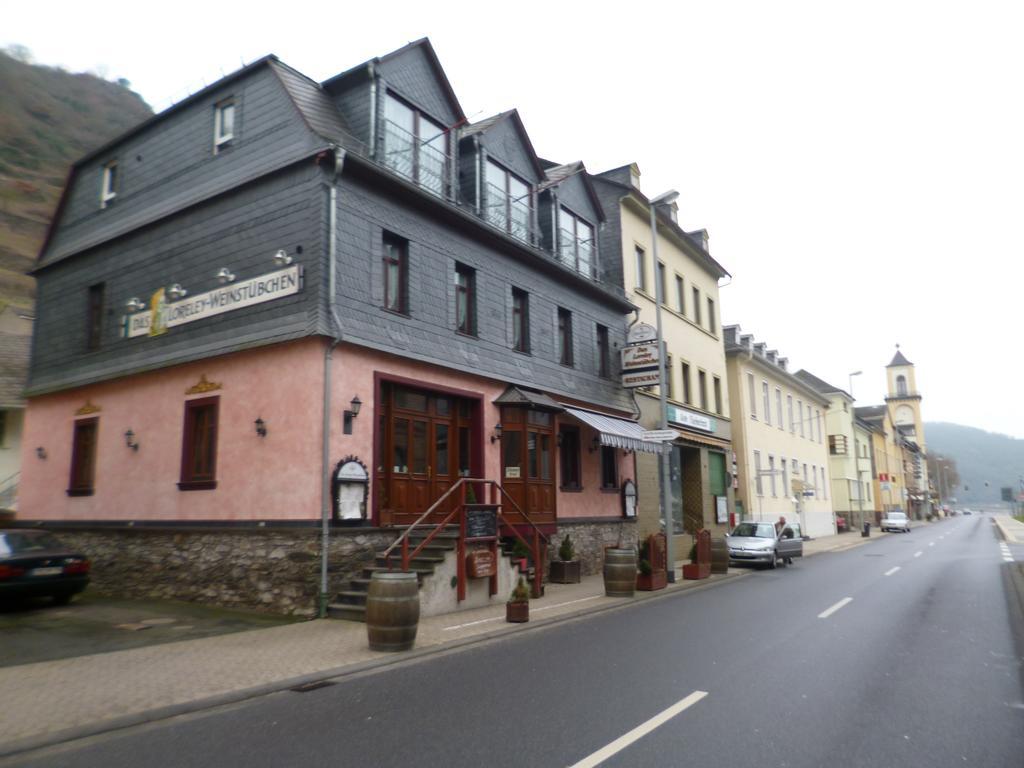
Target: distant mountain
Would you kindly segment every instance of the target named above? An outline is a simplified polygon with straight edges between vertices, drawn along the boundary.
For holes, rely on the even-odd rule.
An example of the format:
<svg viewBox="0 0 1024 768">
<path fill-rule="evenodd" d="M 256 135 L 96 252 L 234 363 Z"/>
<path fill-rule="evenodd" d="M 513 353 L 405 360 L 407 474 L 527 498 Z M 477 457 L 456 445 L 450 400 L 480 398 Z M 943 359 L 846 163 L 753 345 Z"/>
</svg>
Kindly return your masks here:
<svg viewBox="0 0 1024 768">
<path fill-rule="evenodd" d="M 924 423 L 925 436 L 929 454 L 940 454 L 954 459 L 962 481 L 955 494 L 959 505 L 968 505 L 1000 501 L 1000 487 L 1011 486 L 1017 490 L 1020 478 L 1024 475 L 1024 440 L 965 426 L 948 423 Z"/>
<path fill-rule="evenodd" d="M 27 50 L 15 46 L 0 54 L 0 303 L 30 308 L 34 297 L 34 281 L 23 273 L 32 267 L 72 162 L 149 117 L 153 112 L 140 96 L 129 89 L 128 81 L 110 82 L 91 74 L 72 74 L 61 69 L 28 63 Z"/>
</svg>

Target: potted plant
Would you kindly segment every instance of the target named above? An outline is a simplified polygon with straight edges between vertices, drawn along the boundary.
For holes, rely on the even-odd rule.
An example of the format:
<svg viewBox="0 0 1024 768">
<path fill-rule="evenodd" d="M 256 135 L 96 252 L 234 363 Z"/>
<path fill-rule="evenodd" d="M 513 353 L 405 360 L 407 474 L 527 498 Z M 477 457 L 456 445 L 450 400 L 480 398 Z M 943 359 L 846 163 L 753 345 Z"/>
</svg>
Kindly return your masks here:
<svg viewBox="0 0 1024 768">
<path fill-rule="evenodd" d="M 709 578 L 711 574 L 711 561 L 702 562 L 698 554 L 698 545 L 696 539 L 689 553 L 690 563 L 683 566 L 683 578 L 696 580 Z M 705 535 L 706 531 L 700 531 L 697 536 Z M 710 537 L 708 533 L 708 538 L 710 543 Z"/>
<path fill-rule="evenodd" d="M 665 588 L 667 584 L 667 572 L 663 567 L 654 568 L 654 562 L 656 558 L 652 556 L 650 536 L 646 540 L 642 540 L 638 545 L 639 556 L 638 567 L 639 571 L 636 578 L 636 589 L 643 591 L 654 591 Z"/>
<path fill-rule="evenodd" d="M 524 578 L 520 576 L 518 582 L 506 604 L 506 621 L 512 623 L 522 623 L 529 621 L 529 606 L 530 592 Z"/>
<path fill-rule="evenodd" d="M 575 559 L 575 551 L 569 535 L 565 534 L 558 551 L 559 560 L 552 560 L 550 567 L 550 582 L 555 583 L 567 584 L 572 583 L 580 583 L 581 577 L 581 565 L 579 560 Z"/>
<path fill-rule="evenodd" d="M 513 545 L 512 559 L 514 564 L 518 565 L 520 573 L 524 574 L 528 574 L 529 570 L 529 565 L 530 549 L 520 539 L 516 538 Z"/>
</svg>

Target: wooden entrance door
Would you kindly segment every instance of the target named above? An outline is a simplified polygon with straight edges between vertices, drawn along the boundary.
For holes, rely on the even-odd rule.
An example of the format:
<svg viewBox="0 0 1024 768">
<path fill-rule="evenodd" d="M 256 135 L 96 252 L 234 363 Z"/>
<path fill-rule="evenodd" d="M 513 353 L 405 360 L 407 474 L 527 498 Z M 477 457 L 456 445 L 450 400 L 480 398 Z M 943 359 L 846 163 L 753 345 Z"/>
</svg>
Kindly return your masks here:
<svg viewBox="0 0 1024 768">
<path fill-rule="evenodd" d="M 553 413 L 514 407 L 503 407 L 502 412 L 502 472 L 501 483 L 509 495 L 535 524 L 553 523 L 556 515 L 554 473 L 555 434 Z M 516 520 L 517 514 L 514 507 L 507 505 L 503 511 L 510 520 Z"/>
<path fill-rule="evenodd" d="M 460 476 L 469 476 L 471 461 L 471 442 L 474 408 L 469 400 L 433 392 L 386 384 L 382 388 L 378 456 L 377 487 L 380 495 L 380 524 L 385 525 L 406 525 L 412 523 L 448 490 Z M 438 509 L 433 519 L 438 521 L 453 508 L 457 500 L 455 494 Z"/>
</svg>

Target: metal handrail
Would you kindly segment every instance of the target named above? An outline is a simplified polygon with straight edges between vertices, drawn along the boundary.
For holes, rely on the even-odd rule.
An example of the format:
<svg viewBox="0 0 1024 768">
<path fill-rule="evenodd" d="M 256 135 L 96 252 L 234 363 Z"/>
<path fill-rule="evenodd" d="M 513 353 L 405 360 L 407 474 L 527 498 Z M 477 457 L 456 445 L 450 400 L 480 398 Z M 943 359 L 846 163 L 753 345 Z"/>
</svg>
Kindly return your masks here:
<svg viewBox="0 0 1024 768">
<path fill-rule="evenodd" d="M 501 494 L 507 498 L 527 523 L 534 529 L 533 541 L 534 559 L 534 581 L 532 595 L 536 598 L 542 596 L 542 584 L 544 568 L 544 558 L 542 553 L 546 551 L 547 545 L 550 541 L 550 537 L 543 533 L 540 529 L 519 506 L 515 500 L 507 493 L 501 484 L 494 481 L 490 481 L 497 487 Z M 504 520 L 506 525 L 519 540 L 529 549 L 530 544 L 518 531 L 514 525 L 508 523 L 504 514 L 499 511 L 498 516 Z M 544 549 L 539 545 L 542 539 L 544 543 Z"/>
</svg>

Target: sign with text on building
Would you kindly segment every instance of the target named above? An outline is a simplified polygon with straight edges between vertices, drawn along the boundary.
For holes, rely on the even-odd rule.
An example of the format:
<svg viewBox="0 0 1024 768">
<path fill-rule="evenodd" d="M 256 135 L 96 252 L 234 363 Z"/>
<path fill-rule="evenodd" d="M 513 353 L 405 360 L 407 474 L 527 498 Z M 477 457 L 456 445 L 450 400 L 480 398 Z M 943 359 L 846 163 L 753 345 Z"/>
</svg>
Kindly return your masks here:
<svg viewBox="0 0 1024 768">
<path fill-rule="evenodd" d="M 146 335 L 160 335 L 170 328 L 298 293 L 302 286 L 302 273 L 300 265 L 293 265 L 284 269 L 173 302 L 167 302 L 163 287 L 154 292 L 149 311 L 124 316 L 123 337 L 130 338 Z"/>
<path fill-rule="evenodd" d="M 659 429 L 657 430 L 648 430 L 643 432 L 641 437 L 644 441 L 655 442 L 667 442 L 672 441 L 681 435 L 676 431 L 671 429 Z"/>
<path fill-rule="evenodd" d="M 629 327 L 627 335 L 627 344 L 631 345 L 657 341 L 657 328 L 646 323 L 639 323 Z"/>
<path fill-rule="evenodd" d="M 626 388 L 657 385 L 659 380 L 659 367 L 660 361 L 657 343 L 648 343 L 644 344 L 636 344 L 624 347 L 621 352 L 622 360 L 622 386 Z"/>
<path fill-rule="evenodd" d="M 716 428 L 716 423 L 715 419 L 669 404 L 667 407 L 667 412 L 668 420 L 676 424 L 709 432 L 715 432 Z"/>
</svg>

